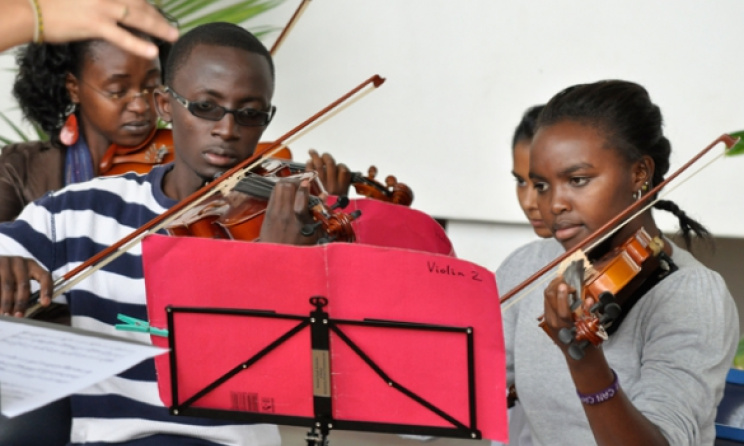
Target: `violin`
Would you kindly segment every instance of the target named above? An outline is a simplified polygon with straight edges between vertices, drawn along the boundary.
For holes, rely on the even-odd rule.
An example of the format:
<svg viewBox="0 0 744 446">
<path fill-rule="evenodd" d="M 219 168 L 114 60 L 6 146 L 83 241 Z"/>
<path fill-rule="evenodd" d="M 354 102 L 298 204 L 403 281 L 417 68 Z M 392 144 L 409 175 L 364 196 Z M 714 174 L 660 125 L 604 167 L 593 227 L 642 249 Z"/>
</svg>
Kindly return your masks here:
<svg viewBox="0 0 744 446">
<path fill-rule="evenodd" d="M 377 168 L 373 165 L 368 170 L 368 174 L 366 177 L 357 172 L 352 173 L 352 184 L 358 194 L 368 197 L 396 204 L 407 206 L 411 205 L 414 197 L 411 189 L 406 185 L 397 181 L 396 177 L 392 175 L 388 175 L 385 180 L 385 185 L 375 180 L 377 173 Z"/>
<path fill-rule="evenodd" d="M 175 155 L 171 129 L 154 129 L 150 136 L 140 145 L 132 147 L 126 147 L 115 144 L 110 145 L 99 162 L 99 175 L 104 176 L 115 175 L 128 172 L 147 173 L 155 166 L 173 161 Z"/>
<path fill-rule="evenodd" d="M 323 200 L 316 195 L 323 189 L 315 172 L 295 173 L 287 162 L 276 159 L 269 158 L 242 179 L 229 191 L 220 195 L 215 195 L 201 205 L 193 208 L 176 219 L 165 228 L 168 233 L 175 236 L 192 236 L 249 241 L 257 241 L 259 236 L 269 198 L 276 182 L 282 179 L 301 181 L 305 179 L 311 180 L 311 195 L 309 201 L 309 210 L 315 222 L 302 228 L 303 235 L 312 236 L 318 228 L 322 228 L 325 234 L 318 242 L 323 243 L 334 241 L 354 242 L 355 237 L 351 222 L 360 216 L 361 212 L 357 211 L 347 214 L 337 211 L 348 205 L 348 199 L 340 199 L 332 207 L 326 207 Z"/>
<path fill-rule="evenodd" d="M 659 237 L 651 237 L 644 228 L 640 229 L 621 245 L 616 247 L 596 261 L 589 264 L 585 258 L 571 261 L 562 273 L 563 278 L 573 291 L 569 296 L 569 303 L 572 313 L 574 327 L 561 329 L 558 334 L 559 340 L 569 346 L 568 353 L 574 359 L 578 360 L 584 357 L 584 350 L 589 344 L 597 346 L 609 338 L 606 330 L 616 321 L 622 310 L 620 303 L 626 302 L 630 297 L 661 265 L 660 257 L 664 247 L 664 241 Z M 547 330 L 540 316 L 540 325 Z"/>
</svg>

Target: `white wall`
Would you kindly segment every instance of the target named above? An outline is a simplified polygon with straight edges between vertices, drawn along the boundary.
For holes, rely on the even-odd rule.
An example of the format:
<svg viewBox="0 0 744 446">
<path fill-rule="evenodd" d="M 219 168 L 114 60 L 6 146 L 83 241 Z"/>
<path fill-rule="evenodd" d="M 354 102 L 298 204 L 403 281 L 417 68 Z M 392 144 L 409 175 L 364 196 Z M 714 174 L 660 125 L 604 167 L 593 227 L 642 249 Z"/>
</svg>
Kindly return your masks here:
<svg viewBox="0 0 744 446">
<path fill-rule="evenodd" d="M 509 147 L 511 133 L 525 107 L 544 101 L 567 85 L 607 78 L 624 78 L 644 84 L 665 113 L 667 132 L 674 146 L 673 169 L 722 133 L 744 128 L 744 116 L 739 105 L 744 93 L 739 45 L 744 41 L 744 29 L 738 22 L 744 15 L 744 3 L 737 0 L 663 2 L 659 0 L 562 0 L 505 1 L 487 0 L 449 1 L 437 0 L 315 0 L 309 7 L 275 58 L 278 72 L 278 88 L 275 99 L 280 112 L 266 135 L 279 136 L 375 72 L 388 79 L 379 89 L 299 141 L 293 148 L 296 154 L 310 147 L 331 151 L 358 170 L 374 162 L 382 174 L 393 173 L 402 181 L 409 183 L 417 194 L 416 206 L 437 216 L 456 219 L 514 223 L 523 221 L 511 191 Z M 724 191 L 739 188 L 744 159 L 730 159 L 715 164 L 671 196 L 719 235 L 743 236 L 744 207 L 732 201 Z M 276 11 L 274 23 L 284 23 L 299 2 L 287 1 Z"/>
</svg>

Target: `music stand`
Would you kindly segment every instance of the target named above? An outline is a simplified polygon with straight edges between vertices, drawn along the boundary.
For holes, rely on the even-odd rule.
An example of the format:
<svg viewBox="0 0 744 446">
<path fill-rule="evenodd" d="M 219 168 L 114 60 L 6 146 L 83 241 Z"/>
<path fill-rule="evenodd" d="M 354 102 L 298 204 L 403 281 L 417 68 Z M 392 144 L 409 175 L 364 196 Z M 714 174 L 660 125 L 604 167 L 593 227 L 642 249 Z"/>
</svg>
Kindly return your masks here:
<svg viewBox="0 0 744 446">
<path fill-rule="evenodd" d="M 305 247 L 192 238 L 177 238 L 152 235 L 142 242 L 149 326 L 165 331 L 172 325 L 171 339 L 153 333 L 152 342 L 157 346 L 176 349 L 175 368 L 166 354 L 155 358 L 160 398 L 166 407 L 176 406 L 178 410 L 206 410 L 225 411 L 220 415 L 235 421 L 237 413 L 245 421 L 307 426 L 314 426 L 316 414 L 314 403 L 311 309 L 307 300 L 313 296 L 326 297 L 329 327 L 333 428 L 369 430 L 364 422 L 384 427 L 384 432 L 473 438 L 471 434 L 502 442 L 508 439 L 505 393 L 505 358 L 497 287 L 492 273 L 483 267 L 455 258 L 415 251 L 343 243 Z M 286 334 L 286 338 L 246 368 L 224 380 L 225 374 L 248 361 Z M 395 387 L 395 382 L 460 423 L 454 424 Z M 381 375 L 341 338 L 345 335 L 385 376 Z M 208 386 L 221 379 L 225 381 L 181 407 Z M 176 399 L 170 382 L 178 379 Z"/>
<path fill-rule="evenodd" d="M 167 306 L 168 332 L 170 346 L 171 400 L 170 412 L 174 415 L 206 417 L 258 423 L 267 423 L 311 427 L 305 440 L 312 446 L 326 445 L 328 435 L 332 429 L 426 435 L 474 439 L 481 439 L 481 432 L 477 429 L 474 357 L 474 334 L 472 328 L 395 321 L 334 319 L 325 311 L 328 301 L 324 296 L 310 297 L 310 304 L 315 307 L 307 316 L 274 313 L 263 310 L 227 309 Z M 446 410 L 410 388 L 409 384 L 396 379 L 396 370 L 386 370 L 347 333 L 349 327 L 361 327 L 378 330 L 415 330 L 436 333 L 445 333 L 459 338 L 467 361 L 463 378 L 467 380 L 467 420 L 461 421 Z M 231 408 L 226 407 L 225 402 L 208 401 L 201 407 L 196 406 L 223 386 L 230 387 L 230 381 L 238 375 L 250 371 L 252 366 L 267 358 L 285 343 L 295 338 L 304 338 L 312 364 L 312 389 L 312 410 L 312 416 L 286 415 L 261 411 L 258 404 L 237 404 L 235 393 L 231 394 Z M 192 360 L 202 361 L 203 357 L 182 359 L 178 336 L 194 336 L 194 331 L 190 324 L 199 323 L 199 319 L 210 317 L 242 319 L 241 325 L 260 319 L 267 321 L 292 321 L 276 331 L 282 333 L 272 341 L 257 347 L 254 354 L 241 358 L 219 376 L 197 386 L 202 388 L 189 396 L 179 389 L 179 383 L 189 375 L 182 370 L 192 367 Z M 342 396 L 334 393 L 332 382 L 333 357 L 342 354 L 331 347 L 337 343 L 342 343 L 361 360 L 391 389 L 402 394 L 441 421 L 440 425 L 428 425 L 340 418 L 334 415 L 333 404 Z M 196 316 L 183 318 L 184 314 Z M 268 375 L 269 380 L 276 378 Z"/>
</svg>

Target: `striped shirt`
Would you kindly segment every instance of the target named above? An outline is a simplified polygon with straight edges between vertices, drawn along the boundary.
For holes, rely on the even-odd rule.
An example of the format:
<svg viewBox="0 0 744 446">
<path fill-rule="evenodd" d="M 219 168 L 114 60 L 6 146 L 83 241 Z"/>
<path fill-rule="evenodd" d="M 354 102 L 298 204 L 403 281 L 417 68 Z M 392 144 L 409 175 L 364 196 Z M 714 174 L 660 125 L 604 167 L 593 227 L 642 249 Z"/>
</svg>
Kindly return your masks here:
<svg viewBox="0 0 744 446">
<path fill-rule="evenodd" d="M 31 257 L 50 271 L 53 277 L 60 277 L 97 253 L 121 239 L 175 204 L 162 190 L 162 179 L 170 166 L 155 167 L 148 175 L 130 173 L 121 176 L 96 178 L 88 182 L 75 184 L 48 195 L 26 207 L 16 221 L 0 225 L 0 255 Z M 99 383 L 72 397 L 73 420 L 71 438 L 72 445 L 90 445 L 119 444 L 143 446 L 196 445 L 280 445 L 278 429 L 271 425 L 237 425 L 227 421 L 171 416 L 158 397 L 154 360 L 147 360 L 123 373 Z M 147 316 L 141 252 L 141 246 L 137 246 L 81 282 L 65 296 L 70 306 L 73 326 L 149 343 L 149 334 L 115 331 L 118 313 L 145 320 Z"/>
</svg>

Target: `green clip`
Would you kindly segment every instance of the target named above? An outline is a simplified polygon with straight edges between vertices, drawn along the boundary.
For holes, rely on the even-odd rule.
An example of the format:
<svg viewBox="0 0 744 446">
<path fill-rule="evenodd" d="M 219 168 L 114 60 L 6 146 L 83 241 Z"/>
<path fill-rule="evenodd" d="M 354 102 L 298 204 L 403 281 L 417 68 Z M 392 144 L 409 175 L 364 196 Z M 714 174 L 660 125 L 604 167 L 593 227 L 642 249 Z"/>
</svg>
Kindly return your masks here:
<svg viewBox="0 0 744 446">
<path fill-rule="evenodd" d="M 142 320 L 121 314 L 117 314 L 117 319 L 126 323 L 122 324 L 116 324 L 115 327 L 118 330 L 146 333 L 157 336 L 168 337 L 168 330 L 151 327 L 147 321 Z"/>
</svg>

